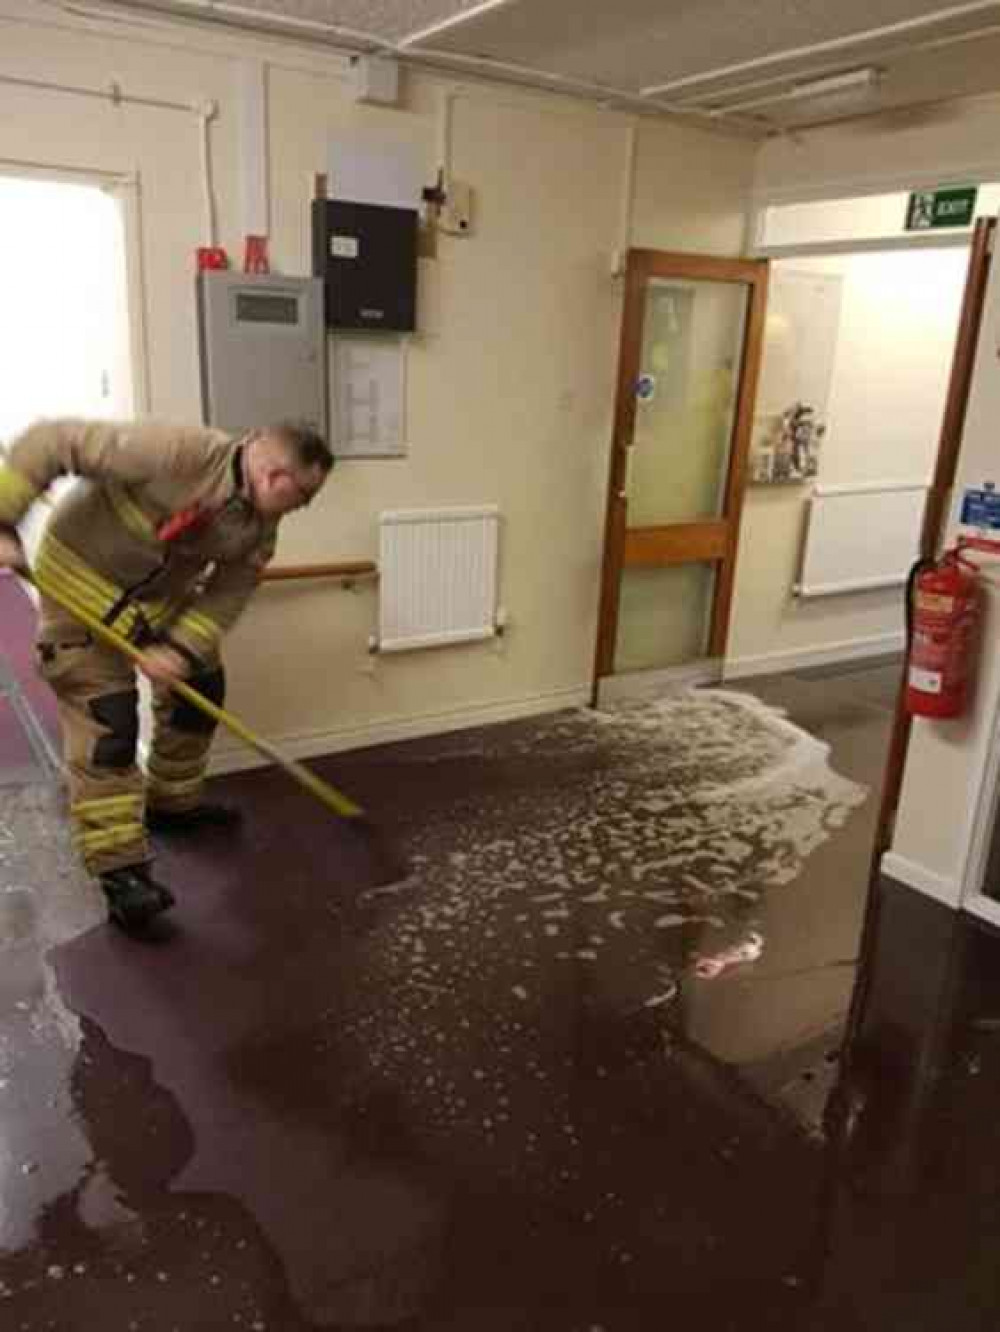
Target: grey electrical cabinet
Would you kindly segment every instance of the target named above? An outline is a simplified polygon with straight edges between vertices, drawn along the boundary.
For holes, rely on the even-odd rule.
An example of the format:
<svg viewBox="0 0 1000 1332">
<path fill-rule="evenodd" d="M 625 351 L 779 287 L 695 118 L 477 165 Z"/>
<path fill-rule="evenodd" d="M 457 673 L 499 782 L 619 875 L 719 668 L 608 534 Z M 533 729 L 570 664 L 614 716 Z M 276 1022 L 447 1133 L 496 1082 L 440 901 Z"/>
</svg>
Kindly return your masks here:
<svg viewBox="0 0 1000 1332">
<path fill-rule="evenodd" d="M 236 432 L 286 419 L 308 423 L 328 437 L 326 342 L 322 279 L 234 273 L 216 270 L 198 273 L 197 287 L 203 420 L 208 424 Z"/>
</svg>

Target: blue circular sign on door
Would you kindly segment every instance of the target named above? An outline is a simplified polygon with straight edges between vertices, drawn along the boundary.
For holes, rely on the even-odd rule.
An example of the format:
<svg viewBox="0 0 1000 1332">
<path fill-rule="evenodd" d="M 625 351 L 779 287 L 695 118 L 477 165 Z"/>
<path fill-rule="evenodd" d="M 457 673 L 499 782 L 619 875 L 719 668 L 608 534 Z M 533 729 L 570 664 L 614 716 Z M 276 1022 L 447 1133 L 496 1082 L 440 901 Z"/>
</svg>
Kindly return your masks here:
<svg viewBox="0 0 1000 1332">
<path fill-rule="evenodd" d="M 636 396 L 640 401 L 645 402 L 652 400 L 655 395 L 656 387 L 656 378 L 651 374 L 643 374 L 636 380 Z"/>
</svg>

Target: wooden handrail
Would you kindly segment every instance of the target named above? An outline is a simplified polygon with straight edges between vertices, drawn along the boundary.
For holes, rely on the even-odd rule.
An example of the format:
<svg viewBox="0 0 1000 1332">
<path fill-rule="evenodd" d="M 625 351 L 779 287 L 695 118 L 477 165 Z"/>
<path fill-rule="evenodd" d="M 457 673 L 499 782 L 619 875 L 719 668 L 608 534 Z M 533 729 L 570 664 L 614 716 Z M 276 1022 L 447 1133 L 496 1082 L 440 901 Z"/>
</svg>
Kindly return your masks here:
<svg viewBox="0 0 1000 1332">
<path fill-rule="evenodd" d="M 351 579 L 365 577 L 378 577 L 378 565 L 373 561 L 346 561 L 337 563 L 294 565 L 266 569 L 263 575 L 263 582 L 273 582 L 306 579 L 333 578 Z"/>
</svg>

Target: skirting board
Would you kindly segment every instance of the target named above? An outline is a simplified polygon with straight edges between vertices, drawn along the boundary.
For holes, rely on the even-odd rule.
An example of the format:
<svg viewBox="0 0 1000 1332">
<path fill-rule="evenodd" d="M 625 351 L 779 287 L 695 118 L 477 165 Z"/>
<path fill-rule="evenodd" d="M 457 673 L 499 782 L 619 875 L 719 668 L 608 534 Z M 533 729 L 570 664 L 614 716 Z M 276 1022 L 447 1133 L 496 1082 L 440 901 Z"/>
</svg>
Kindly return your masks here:
<svg viewBox="0 0 1000 1332">
<path fill-rule="evenodd" d="M 591 692 L 590 685 L 579 685 L 519 699 L 506 700 L 457 710 L 373 722 L 362 725 L 268 739 L 284 754 L 293 759 L 311 759 L 349 750 L 442 734 L 584 706 L 589 703 Z M 266 766 L 268 761 L 220 729 L 215 742 L 209 771 L 211 775 L 220 775 Z"/>
<path fill-rule="evenodd" d="M 961 885 L 891 851 L 882 856 L 880 868 L 883 875 L 925 894 L 939 902 L 954 909 L 958 909 L 961 897 Z"/>
<path fill-rule="evenodd" d="M 963 902 L 963 909 L 969 914 L 995 927 L 1000 929 L 1000 903 L 981 894 Z"/>
<path fill-rule="evenodd" d="M 723 677 L 724 681 L 834 664 L 901 653 L 905 644 L 905 634 L 898 632 L 865 639 L 848 640 L 818 648 L 785 650 L 761 655 L 731 658 L 723 662 Z"/>
</svg>

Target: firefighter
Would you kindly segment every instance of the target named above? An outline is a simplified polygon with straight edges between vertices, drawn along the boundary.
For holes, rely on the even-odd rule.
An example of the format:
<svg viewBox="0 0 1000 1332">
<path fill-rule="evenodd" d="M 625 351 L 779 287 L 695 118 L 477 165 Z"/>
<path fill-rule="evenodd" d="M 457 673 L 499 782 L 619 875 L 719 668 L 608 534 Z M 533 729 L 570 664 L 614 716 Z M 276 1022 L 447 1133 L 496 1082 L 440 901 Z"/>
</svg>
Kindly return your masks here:
<svg viewBox="0 0 1000 1332">
<path fill-rule="evenodd" d="M 218 644 L 248 603 L 275 548 L 277 526 L 282 516 L 311 502 L 328 476 L 334 461 L 324 440 L 310 428 L 284 423 L 235 437 L 214 429 L 73 420 L 38 422 L 12 441 L 0 463 L 0 566 L 21 567 L 26 560 L 16 527 L 57 478 L 69 475 L 80 479 L 56 500 L 33 560 L 38 581 L 127 636 L 143 653 L 143 670 L 153 683 L 153 726 L 145 775 L 137 768 L 138 698 L 133 664 L 89 636 L 68 613 L 42 596 L 37 650 L 39 671 L 57 695 L 65 749 L 74 839 L 87 870 L 100 880 L 112 921 L 129 933 L 142 934 L 175 899 L 151 874 L 149 835 L 235 825 L 239 811 L 203 801 L 202 792 L 213 723 L 169 691 L 182 678 L 221 706 L 225 684 Z"/>
</svg>

